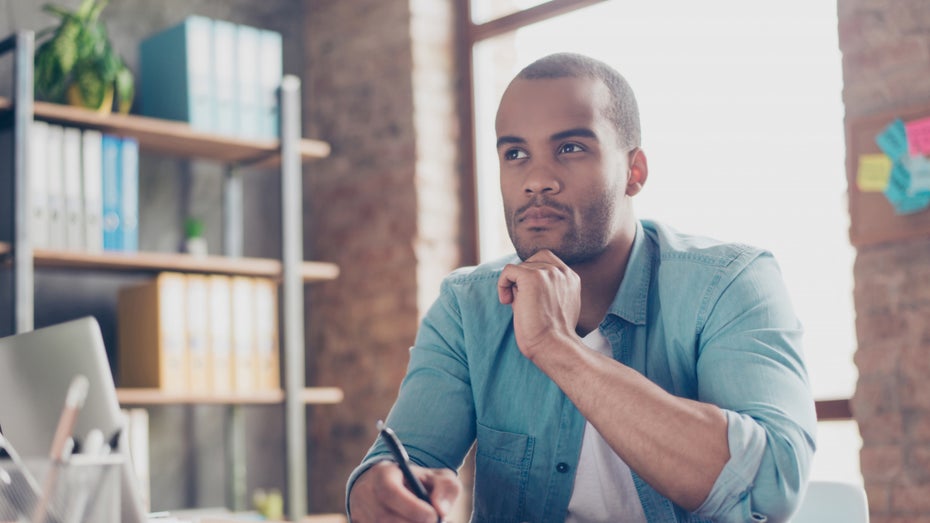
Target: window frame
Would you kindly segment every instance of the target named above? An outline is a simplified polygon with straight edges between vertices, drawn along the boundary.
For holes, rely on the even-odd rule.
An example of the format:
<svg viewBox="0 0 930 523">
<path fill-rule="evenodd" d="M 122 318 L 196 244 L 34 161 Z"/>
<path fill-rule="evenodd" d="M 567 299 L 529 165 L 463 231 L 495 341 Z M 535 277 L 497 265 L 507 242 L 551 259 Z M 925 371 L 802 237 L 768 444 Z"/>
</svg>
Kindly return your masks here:
<svg viewBox="0 0 930 523">
<path fill-rule="evenodd" d="M 607 1 L 603 0 L 552 0 L 500 17 L 477 24 L 473 22 L 471 0 L 456 0 L 460 34 L 463 35 L 459 53 L 460 73 L 462 79 L 461 108 L 463 119 L 463 132 L 461 137 L 463 172 L 463 221 L 465 225 L 463 237 L 463 257 L 471 263 L 477 263 L 480 258 L 480 248 L 477 212 L 478 207 L 475 132 L 474 75 L 473 62 L 475 45 L 485 40 L 516 31 L 524 27 Z M 850 404 L 851 398 L 815 400 L 817 421 L 831 421 L 854 420 Z"/>
</svg>

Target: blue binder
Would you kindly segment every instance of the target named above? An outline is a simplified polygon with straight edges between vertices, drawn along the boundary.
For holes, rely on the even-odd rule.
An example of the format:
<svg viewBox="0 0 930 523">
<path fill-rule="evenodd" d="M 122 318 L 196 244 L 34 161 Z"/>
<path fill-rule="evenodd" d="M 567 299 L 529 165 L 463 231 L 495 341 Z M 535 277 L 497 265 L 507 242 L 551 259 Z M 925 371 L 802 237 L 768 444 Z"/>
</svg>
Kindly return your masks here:
<svg viewBox="0 0 930 523">
<path fill-rule="evenodd" d="M 139 197 L 138 191 L 139 179 L 139 148 L 138 141 L 133 138 L 123 138 L 121 142 L 119 179 L 121 187 L 121 200 L 120 198 L 122 250 L 126 252 L 138 252 Z"/>
<path fill-rule="evenodd" d="M 205 131 L 215 131 L 215 106 L 212 67 L 213 59 L 213 24 L 211 19 L 200 16 L 190 16 L 180 24 L 146 38 L 140 45 L 140 72 L 141 112 L 147 116 L 188 122 L 194 129 Z"/>
<path fill-rule="evenodd" d="M 103 244 L 104 251 L 121 251 L 123 247 L 121 207 L 122 188 L 119 174 L 121 161 L 121 137 L 105 134 L 102 138 L 102 170 L 101 174 L 102 190 Z"/>
</svg>

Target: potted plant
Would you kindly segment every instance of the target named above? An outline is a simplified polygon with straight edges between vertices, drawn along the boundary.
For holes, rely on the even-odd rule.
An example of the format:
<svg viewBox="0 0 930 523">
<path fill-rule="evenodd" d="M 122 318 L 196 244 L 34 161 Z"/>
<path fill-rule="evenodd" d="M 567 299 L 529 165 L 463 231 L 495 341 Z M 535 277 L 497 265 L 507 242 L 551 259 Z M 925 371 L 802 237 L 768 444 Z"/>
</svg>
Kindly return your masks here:
<svg viewBox="0 0 930 523">
<path fill-rule="evenodd" d="M 98 18 L 108 0 L 84 0 L 74 12 L 54 5 L 44 5 L 43 10 L 60 18 L 59 25 L 41 32 L 39 39 L 52 35 L 37 48 L 35 55 L 35 92 L 38 99 L 58 103 L 67 103 L 107 113 L 112 109 L 115 91 L 119 113 L 128 113 L 134 96 L 134 82 L 132 74 L 112 47 L 104 25 Z"/>
</svg>

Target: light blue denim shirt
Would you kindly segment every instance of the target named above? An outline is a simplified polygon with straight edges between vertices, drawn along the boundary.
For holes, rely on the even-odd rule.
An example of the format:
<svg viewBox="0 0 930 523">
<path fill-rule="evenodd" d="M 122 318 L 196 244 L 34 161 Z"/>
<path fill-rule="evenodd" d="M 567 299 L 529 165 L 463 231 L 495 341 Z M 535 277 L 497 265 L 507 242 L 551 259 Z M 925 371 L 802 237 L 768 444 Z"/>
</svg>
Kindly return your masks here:
<svg viewBox="0 0 930 523">
<path fill-rule="evenodd" d="M 621 286 L 599 329 L 610 342 L 614 358 L 639 372 L 672 394 L 718 405 L 727 417 L 730 458 L 703 504 L 692 514 L 673 504 L 633 473 L 634 482 L 648 522 L 705 521 L 785 521 L 795 509 L 806 482 L 815 445 L 816 415 L 801 351 L 802 329 L 794 313 L 778 267 L 770 253 L 747 246 L 682 235 L 656 222 L 640 222 Z M 426 467 L 458 469 L 471 446 L 477 440 L 473 522 L 564 522 L 572 489 L 586 420 L 553 382 L 521 354 L 515 343 L 511 307 L 498 302 L 496 283 L 504 264 L 519 261 L 513 257 L 454 272 L 444 280 L 439 298 L 425 316 L 410 355 L 408 371 L 386 423 L 398 433 L 414 462 Z M 378 441 L 349 479 L 348 489 L 360 473 L 389 454 Z"/>
</svg>

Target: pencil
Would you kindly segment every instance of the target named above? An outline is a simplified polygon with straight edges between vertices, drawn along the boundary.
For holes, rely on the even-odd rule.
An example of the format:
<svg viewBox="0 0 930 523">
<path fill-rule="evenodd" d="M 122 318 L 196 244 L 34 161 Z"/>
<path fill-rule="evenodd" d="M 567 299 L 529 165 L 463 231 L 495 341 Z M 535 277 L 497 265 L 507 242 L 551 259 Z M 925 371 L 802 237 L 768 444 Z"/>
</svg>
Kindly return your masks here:
<svg viewBox="0 0 930 523">
<path fill-rule="evenodd" d="M 86 399 L 89 383 L 88 379 L 82 375 L 76 375 L 69 386 L 65 401 L 53 439 L 49 455 L 50 461 L 50 467 L 46 475 L 41 496 L 33 515 L 33 523 L 44 523 L 49 510 L 49 506 L 57 480 L 57 468 L 63 464 L 68 443 L 71 438 L 78 414 Z"/>
</svg>

